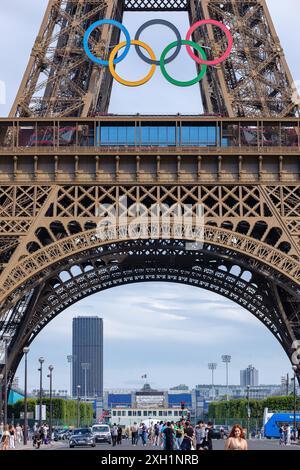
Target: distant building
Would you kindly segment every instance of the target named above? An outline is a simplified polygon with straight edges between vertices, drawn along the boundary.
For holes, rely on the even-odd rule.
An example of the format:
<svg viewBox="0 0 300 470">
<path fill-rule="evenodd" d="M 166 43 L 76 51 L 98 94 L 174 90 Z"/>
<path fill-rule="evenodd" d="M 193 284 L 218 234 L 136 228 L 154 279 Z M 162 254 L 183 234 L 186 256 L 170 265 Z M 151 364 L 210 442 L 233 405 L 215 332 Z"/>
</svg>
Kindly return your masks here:
<svg viewBox="0 0 300 470">
<path fill-rule="evenodd" d="M 104 394 L 104 409 L 109 411 L 111 423 L 118 423 L 129 426 L 135 422 L 150 421 L 156 422 L 162 420 L 178 421 L 183 415 L 191 417 L 192 411 L 192 404 L 194 400 L 192 393 L 180 390 L 166 391 L 168 390 L 153 390 L 149 384 L 145 384 L 141 390 L 118 390 L 106 391 Z M 180 408 L 182 403 L 184 403 L 184 409 Z"/>
<path fill-rule="evenodd" d="M 247 386 L 235 385 L 229 385 L 227 390 L 226 385 L 222 385 L 214 384 L 214 394 L 211 385 L 205 384 L 200 384 L 196 386 L 196 390 L 200 391 L 200 395 L 206 400 L 212 400 L 216 401 L 225 400 L 228 392 L 229 399 L 234 399 L 247 398 L 247 392 L 248 394 Z M 249 393 L 250 399 L 264 399 L 270 396 L 276 396 L 282 395 L 282 387 L 278 384 L 269 384 L 271 385 L 266 385 L 250 386 Z"/>
<path fill-rule="evenodd" d="M 60 398 L 67 399 L 68 397 L 68 391 L 66 390 L 60 390 L 52 389 L 52 397 L 55 398 Z M 29 393 L 29 397 L 35 398 L 39 398 L 40 394 L 40 390 L 38 389 L 34 389 Z M 43 388 L 42 392 L 42 396 L 45 397 L 50 397 L 50 391 L 49 389 L 45 389 Z"/>
<path fill-rule="evenodd" d="M 189 390 L 189 387 L 187 385 L 183 384 L 180 384 L 176 386 L 170 388 L 170 390 L 185 390 L 185 391 Z"/>
<path fill-rule="evenodd" d="M 118 423 L 129 426 L 135 422 L 139 423 L 143 421 L 149 422 L 154 422 L 162 420 L 178 421 L 182 416 L 190 418 L 194 424 L 199 419 L 207 419 L 208 410 L 209 404 L 213 401 L 224 401 L 228 392 L 229 399 L 243 399 L 247 398 L 248 392 L 247 386 L 233 385 L 228 386 L 215 384 L 213 393 L 211 384 L 200 384 L 190 390 L 152 389 L 149 384 L 145 384 L 140 390 L 122 389 L 117 389 L 105 390 L 104 394 L 103 407 L 108 419 L 112 423 Z M 250 386 L 249 393 L 249 399 L 264 399 L 271 396 L 276 396 L 281 394 L 281 384 Z M 298 386 L 296 394 L 300 393 Z"/>
<path fill-rule="evenodd" d="M 77 386 L 80 385 L 80 396 L 83 398 L 92 398 L 103 397 L 103 319 L 95 316 L 93 317 L 77 317 L 73 318 L 72 357 L 73 355 L 72 373 L 72 385 L 73 397 L 77 397 Z"/>
<path fill-rule="evenodd" d="M 240 385 L 243 387 L 250 385 L 248 386 L 258 386 L 259 381 L 258 376 L 258 371 L 254 366 L 250 365 L 245 369 L 240 371 Z"/>
</svg>

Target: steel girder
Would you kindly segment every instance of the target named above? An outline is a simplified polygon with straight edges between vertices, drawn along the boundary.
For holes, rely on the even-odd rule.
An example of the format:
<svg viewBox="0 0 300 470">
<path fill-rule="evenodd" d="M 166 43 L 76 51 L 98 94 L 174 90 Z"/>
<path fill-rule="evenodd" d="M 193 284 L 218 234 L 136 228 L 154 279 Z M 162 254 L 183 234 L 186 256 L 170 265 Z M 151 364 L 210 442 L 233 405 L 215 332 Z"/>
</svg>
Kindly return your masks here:
<svg viewBox="0 0 300 470">
<path fill-rule="evenodd" d="M 136 10 L 157 11 L 188 10 L 191 24 L 202 19 L 212 18 L 222 22 L 229 27 L 234 39 L 234 47 L 229 59 L 215 67 L 210 67 L 200 85 L 205 112 L 230 116 L 277 117 L 292 116 L 297 113 L 294 97 L 293 80 L 266 4 L 265 0 L 247 0 L 243 1 L 229 0 L 170 0 L 161 2 L 156 0 L 126 0 L 125 6 L 123 0 L 50 0 L 24 76 L 9 116 L 32 117 L 36 116 L 75 117 L 83 117 L 106 113 L 108 109 L 112 84 L 112 79 L 107 67 L 100 67 L 89 60 L 83 49 L 83 37 L 86 30 L 94 21 L 105 18 L 112 18 L 122 22 L 124 8 L 132 11 Z M 227 46 L 225 35 L 216 28 L 206 27 L 196 31 L 194 39 L 201 44 L 205 42 L 210 59 L 221 55 Z M 119 32 L 117 28 L 110 28 L 103 26 L 101 30 L 95 30 L 90 39 L 90 46 L 97 55 L 107 58 L 111 45 L 118 42 Z"/>
<path fill-rule="evenodd" d="M 272 333 L 280 343 L 290 359 L 294 352 L 292 345 L 295 337 L 299 337 L 299 312 L 296 307 L 300 291 L 299 286 L 273 270 L 267 269 L 263 262 L 258 263 L 246 255 L 242 256 L 227 249 L 205 243 L 201 250 L 186 250 L 186 242 L 182 240 L 129 240 L 123 242 L 106 244 L 100 248 L 87 249 L 77 254 L 73 254 L 43 271 L 39 277 L 22 286 L 23 295 L 15 304 L 3 303 L 1 307 L 2 317 L 1 331 L 11 337 L 9 348 L 9 372 L 12 379 L 23 353 L 23 347 L 31 343 L 40 331 L 57 315 L 67 307 L 85 297 L 109 288 L 124 284 L 152 281 L 177 282 L 207 289 L 230 299 L 242 306 L 258 318 Z M 66 273 L 70 279 L 65 278 Z"/>
<path fill-rule="evenodd" d="M 167 280 L 195 285 L 218 292 L 242 305 L 258 317 L 278 339 L 290 358 L 295 354 L 293 344 L 300 339 L 299 320 L 299 306 L 300 258 L 299 185 L 226 184 L 154 185 L 150 187 L 139 184 L 130 187 L 81 184 L 78 179 L 74 185 L 58 185 L 39 184 L 0 186 L 1 232 L 0 256 L 1 282 L 0 338 L 8 331 L 11 336 L 8 367 L 11 379 L 21 358 L 23 345 L 28 344 L 48 321 L 60 312 L 58 305 L 64 307 L 91 293 L 124 283 L 154 280 Z M 146 1 L 94 0 L 50 0 L 22 82 L 11 112 L 11 116 L 82 117 L 104 114 L 108 111 L 112 80 L 107 70 L 93 65 L 83 53 L 82 41 L 85 30 L 94 20 L 112 18 L 122 21 L 123 10 L 172 10 L 188 8 L 191 23 L 201 19 L 213 18 L 223 22 L 230 28 L 234 38 L 233 52 L 226 62 L 210 70 L 200 85 L 205 112 L 231 116 L 272 117 L 293 116 L 298 112 L 293 101 L 293 82 L 278 38 L 264 0 L 234 0 Z M 94 209 L 99 202 L 114 200 L 123 190 L 132 202 L 166 201 L 204 203 L 207 224 L 204 250 L 198 253 L 183 250 L 184 240 L 171 240 L 169 245 L 152 247 L 152 241 L 128 239 L 120 243 L 120 237 L 101 246 L 95 242 L 93 230 L 96 219 Z M 118 41 L 118 31 L 105 27 L 93 33 L 90 45 L 94 52 L 106 57 L 110 46 Z M 212 47 L 207 54 L 218 55 L 227 47 L 223 35 L 209 28 L 195 34 L 194 40 Z M 72 265 L 77 265 L 82 272 L 62 284 L 59 274 L 63 270 L 69 270 Z M 254 282 L 249 282 L 230 271 L 233 264 L 249 271 Z M 90 272 L 83 272 L 89 257 L 93 260 Z M 87 248 L 78 247 L 76 236 Z"/>
</svg>

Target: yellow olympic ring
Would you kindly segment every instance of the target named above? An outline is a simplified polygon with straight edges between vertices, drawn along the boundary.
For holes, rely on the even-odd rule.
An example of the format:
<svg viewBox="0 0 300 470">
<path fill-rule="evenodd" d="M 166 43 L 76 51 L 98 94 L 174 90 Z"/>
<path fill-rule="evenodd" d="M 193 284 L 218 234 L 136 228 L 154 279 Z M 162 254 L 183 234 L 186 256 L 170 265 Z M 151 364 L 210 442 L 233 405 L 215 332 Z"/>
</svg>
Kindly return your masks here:
<svg viewBox="0 0 300 470">
<path fill-rule="evenodd" d="M 124 41 L 115 46 L 110 55 L 108 63 L 109 63 L 109 69 L 113 77 L 120 83 L 126 86 L 134 87 L 135 86 L 139 86 L 144 84 L 148 82 L 152 77 L 154 73 L 156 68 L 156 64 L 152 64 L 149 72 L 143 79 L 136 81 L 128 81 L 121 78 L 115 71 L 113 62 L 116 55 L 118 51 L 126 45 L 126 41 Z M 150 46 L 143 42 L 139 40 L 130 40 L 130 44 L 139 46 L 145 49 L 149 54 L 152 60 L 156 61 L 156 57 Z"/>
</svg>

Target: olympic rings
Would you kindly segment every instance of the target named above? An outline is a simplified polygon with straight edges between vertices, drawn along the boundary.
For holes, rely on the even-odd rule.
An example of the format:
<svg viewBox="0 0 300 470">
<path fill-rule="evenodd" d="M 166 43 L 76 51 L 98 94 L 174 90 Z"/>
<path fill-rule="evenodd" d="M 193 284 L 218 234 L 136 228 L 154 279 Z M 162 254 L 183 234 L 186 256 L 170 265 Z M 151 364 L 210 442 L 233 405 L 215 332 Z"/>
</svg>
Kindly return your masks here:
<svg viewBox="0 0 300 470">
<path fill-rule="evenodd" d="M 100 59 L 93 55 L 90 50 L 88 44 L 89 38 L 94 29 L 99 26 L 105 24 L 110 24 L 118 27 L 124 34 L 126 38 L 126 46 L 124 51 L 121 56 L 114 60 L 114 64 L 118 63 L 124 59 L 128 53 L 130 48 L 130 36 L 128 31 L 124 25 L 114 20 L 109 19 L 101 20 L 97 21 L 90 26 L 87 30 L 84 36 L 84 49 L 87 55 L 92 61 L 102 65 L 108 66 L 108 61 Z"/>
<path fill-rule="evenodd" d="M 141 41 L 137 40 L 130 40 L 130 44 L 139 46 L 147 50 L 153 62 L 150 69 L 149 73 L 142 79 L 138 81 L 128 81 L 123 79 L 116 73 L 113 65 L 114 63 L 114 58 L 118 51 L 126 45 L 125 41 L 115 46 L 110 55 L 109 60 L 109 69 L 113 77 L 120 83 L 126 86 L 134 87 L 135 86 L 139 86 L 144 84 L 148 82 L 152 77 L 155 71 L 156 67 L 155 63 L 156 57 L 151 47 Z"/>
<path fill-rule="evenodd" d="M 158 24 L 163 25 L 168 27 L 175 33 L 177 40 L 177 47 L 175 51 L 165 62 L 166 64 L 173 61 L 178 55 L 180 51 L 181 47 L 181 38 L 180 33 L 176 27 L 171 23 L 168 21 L 161 19 L 156 19 L 145 22 L 140 28 L 139 28 L 135 36 L 135 40 L 139 40 L 141 34 L 143 30 L 147 28 L 149 26 Z M 140 58 L 147 63 L 150 64 L 160 65 L 160 61 L 153 61 L 147 57 L 143 54 L 138 46 L 135 46 L 136 51 Z"/>
<path fill-rule="evenodd" d="M 184 87 L 193 85 L 200 81 L 203 77 L 207 69 L 207 65 L 202 65 L 201 70 L 197 77 L 189 81 L 181 82 L 183 81 L 178 81 L 174 79 L 166 72 L 165 68 L 164 59 L 166 55 L 169 51 L 171 49 L 177 45 L 177 40 L 167 46 L 164 50 L 161 55 L 160 62 L 160 66 L 163 76 L 171 83 L 177 86 Z M 181 39 L 181 45 L 188 45 L 193 47 L 200 52 L 200 53 L 205 61 L 207 58 L 205 53 L 201 46 L 194 42 Z"/>
<path fill-rule="evenodd" d="M 156 66 L 159 65 L 163 76 L 171 83 L 177 86 L 184 87 L 193 85 L 201 80 L 206 72 L 208 65 L 213 66 L 219 64 L 228 58 L 232 49 L 233 43 L 233 38 L 229 29 L 222 23 L 216 20 L 208 19 L 199 21 L 192 25 L 188 31 L 185 40 L 181 39 L 178 29 L 172 24 L 165 20 L 159 19 L 147 21 L 138 29 L 134 40 L 131 40 L 129 32 L 121 23 L 111 19 L 104 19 L 95 22 L 89 27 L 85 33 L 83 43 L 84 49 L 90 60 L 103 66 L 108 66 L 113 78 L 123 85 L 132 87 L 142 85 L 148 82 L 152 77 L 155 71 Z M 225 34 L 227 38 L 228 44 L 226 51 L 222 56 L 214 60 L 208 60 L 203 48 L 198 44 L 190 40 L 192 34 L 198 27 L 209 24 L 219 27 Z M 93 54 L 89 48 L 89 39 L 91 34 L 95 28 L 105 24 L 109 24 L 117 27 L 124 33 L 126 41 L 120 43 L 114 47 L 109 56 L 109 60 L 100 59 Z M 185 45 L 188 53 L 192 59 L 202 66 L 200 72 L 196 78 L 184 82 L 173 79 L 166 71 L 165 66 L 177 57 L 181 49 L 181 45 Z M 150 71 L 143 79 L 135 81 L 129 81 L 125 80 L 118 75 L 115 70 L 114 65 L 120 62 L 127 56 L 131 45 L 134 45 L 137 53 L 142 60 L 151 65 Z M 154 24 L 160 24 L 168 27 L 175 33 L 177 40 L 166 46 L 161 55 L 160 60 L 157 60 L 153 51 L 150 46 L 139 40 L 139 38 L 143 30 Z M 166 55 L 176 46 L 175 52 L 169 58 L 165 59 Z M 123 52 L 119 57 L 115 58 L 118 52 L 121 48 L 125 48 Z M 196 56 L 192 51 L 191 47 L 199 52 L 201 57 Z M 140 48 L 144 49 L 149 53 L 150 58 L 144 55 Z"/>
<path fill-rule="evenodd" d="M 230 54 L 233 44 L 233 39 L 231 34 L 228 28 L 223 24 L 215 20 L 208 19 L 206 20 L 202 20 L 195 23 L 191 26 L 187 33 L 186 38 L 187 41 L 190 40 L 191 35 L 197 28 L 205 24 L 211 24 L 220 28 L 225 33 L 228 40 L 228 46 L 224 54 L 220 58 L 210 61 L 205 60 L 201 59 L 194 54 L 193 53 L 189 45 L 186 46 L 187 51 L 191 58 L 195 60 L 197 63 L 202 64 L 211 65 L 216 65 L 222 62 L 227 59 Z"/>
</svg>

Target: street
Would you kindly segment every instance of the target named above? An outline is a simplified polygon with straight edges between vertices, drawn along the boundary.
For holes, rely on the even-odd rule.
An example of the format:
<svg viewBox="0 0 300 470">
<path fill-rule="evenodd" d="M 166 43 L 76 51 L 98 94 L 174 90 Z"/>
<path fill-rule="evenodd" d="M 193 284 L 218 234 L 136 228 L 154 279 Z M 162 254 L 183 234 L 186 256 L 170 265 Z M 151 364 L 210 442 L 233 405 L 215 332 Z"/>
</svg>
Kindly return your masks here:
<svg viewBox="0 0 300 470">
<path fill-rule="evenodd" d="M 58 442 L 54 442 L 50 445 L 45 446 L 44 444 L 39 451 L 48 450 L 52 450 L 61 451 L 67 450 L 74 451 L 78 450 L 97 451 L 105 451 L 109 450 L 118 451 L 145 451 L 149 452 L 149 450 L 154 452 L 162 450 L 160 447 L 155 447 L 148 445 L 144 448 L 141 444 L 136 446 L 132 446 L 130 441 L 126 440 L 123 440 L 121 445 L 113 447 L 107 444 L 97 444 L 95 448 L 83 447 L 77 447 L 73 449 L 69 448 L 68 442 L 62 441 Z M 300 445 L 296 444 L 293 444 L 289 446 L 280 446 L 278 440 L 274 440 L 264 439 L 260 440 L 258 439 L 248 441 L 249 450 L 281 450 L 285 451 L 292 450 L 300 450 Z M 224 450 L 225 444 L 225 440 L 213 440 L 213 450 Z M 26 449 L 28 450 L 32 450 L 32 446 L 29 444 Z M 16 450 L 25 450 L 23 445 Z"/>
</svg>

